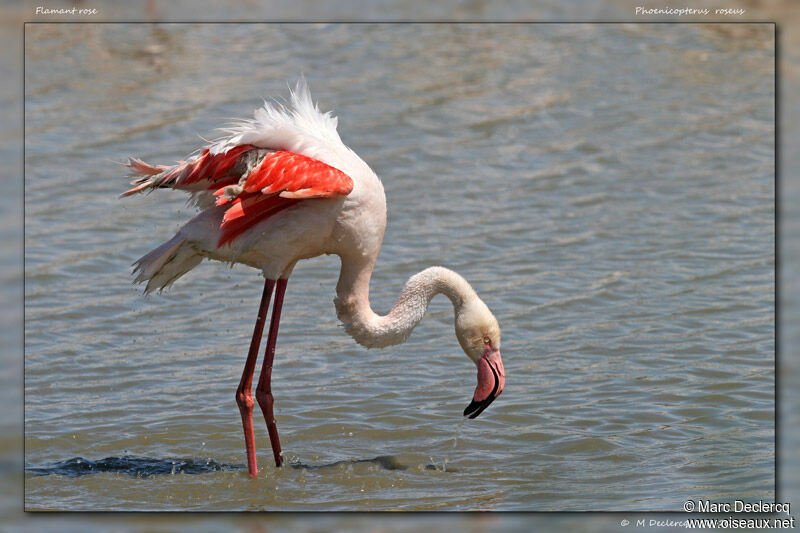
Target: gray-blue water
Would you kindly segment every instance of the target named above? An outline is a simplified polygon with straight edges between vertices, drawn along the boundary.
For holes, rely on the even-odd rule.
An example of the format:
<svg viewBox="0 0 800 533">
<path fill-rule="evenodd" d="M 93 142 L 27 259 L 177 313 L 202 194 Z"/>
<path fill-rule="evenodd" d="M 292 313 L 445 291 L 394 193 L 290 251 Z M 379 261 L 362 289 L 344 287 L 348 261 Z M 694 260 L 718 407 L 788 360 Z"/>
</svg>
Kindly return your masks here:
<svg viewBox="0 0 800 533">
<path fill-rule="evenodd" d="M 774 35 L 772 26 L 626 25 L 29 25 L 26 32 L 25 331 L 25 507 L 30 510 L 324 510 L 680 510 L 686 498 L 768 500 L 774 498 Z M 144 298 L 129 276 L 129 263 L 171 236 L 193 213 L 180 192 L 168 191 L 122 200 L 124 168 L 114 163 L 132 155 L 160 164 L 182 159 L 229 119 L 249 115 L 263 97 L 286 96 L 286 84 L 303 72 L 322 110 L 334 109 L 342 138 L 383 178 L 389 211 L 388 229 L 372 282 L 373 307 L 386 312 L 408 276 L 434 263 L 451 267 L 469 279 L 501 321 L 506 391 L 482 416 L 459 426 L 474 386 L 475 370 L 455 341 L 450 303 L 438 298 L 407 344 L 382 351 L 358 347 L 337 324 L 332 301 L 339 262 L 329 256 L 298 265 L 287 291 L 273 379 L 277 422 L 288 461 L 330 468 L 273 468 L 261 418 L 255 417 L 261 474 L 251 481 L 241 469 L 211 469 L 201 474 L 132 475 L 123 468 L 80 476 L 36 472 L 78 457 L 88 461 L 130 457 L 156 461 L 189 459 L 236 466 L 245 462 L 241 425 L 233 395 L 243 366 L 263 282 L 256 270 L 205 262 L 163 294 Z M 380 456 L 403 468 L 385 468 Z"/>
</svg>

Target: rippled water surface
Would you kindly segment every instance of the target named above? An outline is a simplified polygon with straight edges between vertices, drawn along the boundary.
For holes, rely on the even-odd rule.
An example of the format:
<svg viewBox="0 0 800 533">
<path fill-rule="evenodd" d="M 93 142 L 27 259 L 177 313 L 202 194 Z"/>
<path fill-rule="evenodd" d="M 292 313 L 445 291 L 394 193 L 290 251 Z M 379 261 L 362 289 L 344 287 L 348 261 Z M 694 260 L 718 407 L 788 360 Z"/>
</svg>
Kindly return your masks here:
<svg viewBox="0 0 800 533">
<path fill-rule="evenodd" d="M 774 497 L 774 27 L 763 25 L 39 25 L 26 28 L 25 333 L 25 505 L 28 510 L 679 510 L 687 498 L 768 500 Z M 389 207 L 387 231 L 372 283 L 373 308 L 386 312 L 408 276 L 434 263 L 454 268 L 470 280 L 501 322 L 507 390 L 480 418 L 462 423 L 461 413 L 474 390 L 475 368 L 461 351 L 453 333 L 451 305 L 439 296 L 406 345 L 370 351 L 355 344 L 338 324 L 332 302 L 339 264 L 333 257 L 300 263 L 289 283 L 273 377 L 277 422 L 289 468 L 274 469 L 260 412 L 256 418 L 260 476 L 247 478 L 241 424 L 234 397 L 263 285 L 259 271 L 205 262 L 164 293 L 145 298 L 131 282 L 129 264 L 174 233 L 193 213 L 180 192 L 164 191 L 120 201 L 125 169 L 115 163 L 133 155 L 164 164 L 183 158 L 230 118 L 249 115 L 264 97 L 287 96 L 286 83 L 304 72 L 320 107 L 338 114 L 340 134 L 382 177 Z"/>
</svg>

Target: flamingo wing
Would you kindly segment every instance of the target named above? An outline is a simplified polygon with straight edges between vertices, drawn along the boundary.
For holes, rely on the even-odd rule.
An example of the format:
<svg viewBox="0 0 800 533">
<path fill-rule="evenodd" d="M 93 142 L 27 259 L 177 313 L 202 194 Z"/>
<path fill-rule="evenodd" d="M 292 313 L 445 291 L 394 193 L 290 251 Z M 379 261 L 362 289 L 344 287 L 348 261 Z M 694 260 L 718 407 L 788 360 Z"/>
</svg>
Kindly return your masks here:
<svg viewBox="0 0 800 533">
<path fill-rule="evenodd" d="M 152 188 L 172 188 L 193 191 L 214 191 L 217 206 L 227 206 L 221 224 L 222 231 L 218 246 L 228 243 L 257 223 L 303 200 L 348 195 L 353 189 L 352 178 L 330 165 L 304 155 L 283 150 L 262 149 L 252 145 L 243 144 L 233 147 L 225 152 L 213 154 L 207 149 L 188 161 L 182 162 L 172 167 L 153 166 L 136 159 L 130 159 L 128 165 L 134 176 L 142 176 L 134 182 L 136 186 L 121 195 L 126 196 Z"/>
<path fill-rule="evenodd" d="M 221 225 L 222 233 L 218 246 L 231 241 L 248 228 L 280 211 L 306 199 L 345 196 L 353 190 L 353 182 L 350 177 L 337 169 L 322 162 L 297 153 L 285 151 L 276 151 L 267 154 L 256 168 L 243 179 L 243 183 L 221 187 L 213 195 L 218 196 L 217 205 L 230 205 L 225 212 Z"/>
<path fill-rule="evenodd" d="M 135 158 L 130 158 L 127 165 L 131 170 L 130 177 L 140 177 L 133 182 L 136 186 L 124 192 L 121 196 L 127 196 L 150 189 L 159 188 L 170 188 L 197 191 L 218 188 L 214 185 L 223 181 L 227 184 L 236 183 L 242 174 L 241 169 L 236 169 L 237 164 L 243 159 L 243 155 L 258 148 L 251 145 L 238 145 L 223 153 L 212 154 L 208 148 L 203 149 L 199 154 L 172 166 L 166 166 L 162 165 L 154 166 Z"/>
</svg>

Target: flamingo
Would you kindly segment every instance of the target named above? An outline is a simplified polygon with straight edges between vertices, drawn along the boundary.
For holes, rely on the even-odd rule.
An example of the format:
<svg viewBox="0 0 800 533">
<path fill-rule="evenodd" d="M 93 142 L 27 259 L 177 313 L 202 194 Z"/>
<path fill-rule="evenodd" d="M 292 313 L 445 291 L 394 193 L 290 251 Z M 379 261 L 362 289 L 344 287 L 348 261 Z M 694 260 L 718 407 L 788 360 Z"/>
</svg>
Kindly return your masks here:
<svg viewBox="0 0 800 533">
<path fill-rule="evenodd" d="M 304 78 L 299 79 L 286 104 L 267 102 L 249 118 L 222 129 L 223 137 L 206 145 L 186 160 L 170 166 L 154 166 L 132 157 L 127 161 L 133 186 L 121 197 L 165 187 L 187 191 L 200 211 L 169 240 L 134 262 L 135 282 L 146 282 L 145 294 L 167 287 L 207 258 L 229 263 L 240 263 L 262 270 L 265 282 L 249 350 L 235 397 L 241 415 L 249 475 L 258 474 L 252 416 L 254 406 L 252 381 L 272 292 L 274 299 L 266 347 L 255 395 L 265 419 L 276 467 L 284 463 L 274 415 L 271 377 L 282 306 L 290 274 L 297 261 L 330 253 L 340 256 L 341 266 L 334 302 L 338 318 L 356 342 L 368 348 L 392 346 L 406 341 L 423 316 L 432 297 L 441 293 L 451 300 L 454 310 L 456 336 L 464 352 L 477 365 L 477 387 L 463 415 L 475 419 L 504 390 L 505 374 L 500 352 L 501 330 L 495 317 L 464 277 L 447 268 L 434 266 L 417 273 L 406 282 L 392 310 L 383 317 L 373 312 L 369 300 L 370 279 L 386 226 L 386 201 L 382 183 L 368 165 L 342 142 L 337 131 L 337 117 L 321 112 L 312 99 Z"/>
</svg>

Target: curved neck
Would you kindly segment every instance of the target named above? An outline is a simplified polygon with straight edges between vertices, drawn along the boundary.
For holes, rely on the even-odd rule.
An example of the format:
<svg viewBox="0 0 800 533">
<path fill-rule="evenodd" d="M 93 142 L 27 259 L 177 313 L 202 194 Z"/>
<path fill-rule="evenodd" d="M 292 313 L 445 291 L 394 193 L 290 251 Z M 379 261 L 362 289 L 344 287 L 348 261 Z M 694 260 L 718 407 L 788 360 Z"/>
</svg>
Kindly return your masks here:
<svg viewBox="0 0 800 533">
<path fill-rule="evenodd" d="M 348 260 L 342 257 L 342 265 L 335 302 L 338 316 L 345 326 L 346 330 L 358 343 L 368 347 L 383 347 L 403 343 L 423 317 L 432 298 L 438 294 L 445 294 L 451 301 L 457 315 L 464 303 L 477 296 L 474 290 L 465 279 L 454 271 L 441 267 L 430 267 L 414 275 L 406 282 L 396 303 L 390 312 L 384 316 L 377 315 L 371 308 L 369 301 L 369 282 L 374 264 L 376 258 L 365 258 L 361 260 Z"/>
</svg>

